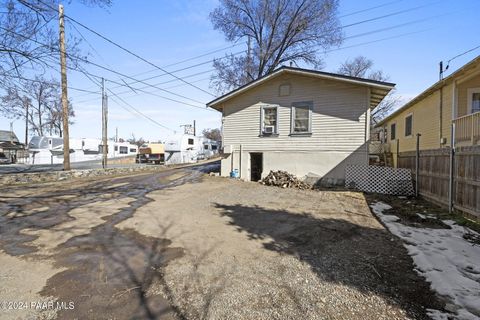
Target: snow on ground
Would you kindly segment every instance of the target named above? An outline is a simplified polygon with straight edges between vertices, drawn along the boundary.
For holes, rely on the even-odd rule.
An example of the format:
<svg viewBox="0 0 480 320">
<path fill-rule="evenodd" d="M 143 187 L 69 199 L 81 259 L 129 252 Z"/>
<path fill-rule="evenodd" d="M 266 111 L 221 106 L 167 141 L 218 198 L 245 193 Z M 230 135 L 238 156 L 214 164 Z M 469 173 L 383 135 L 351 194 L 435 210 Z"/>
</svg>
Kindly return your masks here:
<svg viewBox="0 0 480 320">
<path fill-rule="evenodd" d="M 454 313 L 456 319 L 480 319 L 480 246 L 474 245 L 463 238 L 464 233 L 478 234 L 467 228 L 460 226 L 449 220 L 442 221 L 452 229 L 438 229 L 410 227 L 397 222 L 399 218 L 394 215 L 384 214 L 385 210 L 391 209 L 390 205 L 380 202 L 371 205 L 372 210 L 387 227 L 391 233 L 401 238 L 415 264 L 415 270 L 431 283 L 431 288 L 447 302 L 445 309 Z M 434 319 L 446 319 L 452 315 L 438 310 L 428 310 L 428 315 Z"/>
</svg>

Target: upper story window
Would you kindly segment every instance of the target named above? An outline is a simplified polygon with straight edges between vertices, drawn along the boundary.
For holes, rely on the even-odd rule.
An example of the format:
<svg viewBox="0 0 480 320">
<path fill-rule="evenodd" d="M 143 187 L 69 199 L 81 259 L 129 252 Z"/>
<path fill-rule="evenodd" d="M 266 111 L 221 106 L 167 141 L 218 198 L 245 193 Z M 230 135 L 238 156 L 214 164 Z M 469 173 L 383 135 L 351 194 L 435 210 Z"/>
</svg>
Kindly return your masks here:
<svg viewBox="0 0 480 320">
<path fill-rule="evenodd" d="M 263 106 L 262 109 L 261 113 L 262 117 L 261 124 L 261 134 L 264 135 L 269 135 L 278 134 L 278 107 L 276 106 Z"/>
<path fill-rule="evenodd" d="M 405 137 L 412 136 L 413 124 L 413 114 L 410 114 L 406 116 L 405 121 Z"/>
<path fill-rule="evenodd" d="M 119 150 L 120 149 L 119 153 L 122 154 L 128 154 L 128 147 L 124 146 L 120 146 Z"/>
<path fill-rule="evenodd" d="M 189 138 L 188 141 L 188 145 L 194 145 L 194 139 L 193 138 Z"/>
<path fill-rule="evenodd" d="M 480 88 L 472 88 L 467 90 L 468 98 L 468 103 L 470 112 L 473 113 L 480 112 Z"/>
<path fill-rule="evenodd" d="M 390 131 L 390 140 L 392 141 L 396 139 L 396 123 L 392 123 L 394 124 L 391 124 Z"/>
<path fill-rule="evenodd" d="M 292 110 L 291 115 L 292 119 L 291 128 L 291 133 L 294 134 L 311 133 L 311 128 L 312 108 L 313 104 L 310 100 L 309 102 L 301 102 L 292 104 Z"/>
</svg>

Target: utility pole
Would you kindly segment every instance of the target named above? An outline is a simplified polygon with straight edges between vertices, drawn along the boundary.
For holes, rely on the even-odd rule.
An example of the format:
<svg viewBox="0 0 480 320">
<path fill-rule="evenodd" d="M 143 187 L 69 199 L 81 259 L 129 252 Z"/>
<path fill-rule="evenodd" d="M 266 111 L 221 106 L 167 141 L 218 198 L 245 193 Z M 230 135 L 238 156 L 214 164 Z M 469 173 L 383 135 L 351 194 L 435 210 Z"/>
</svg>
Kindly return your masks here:
<svg viewBox="0 0 480 320">
<path fill-rule="evenodd" d="M 102 165 L 104 169 L 107 167 L 108 145 L 107 128 L 108 109 L 108 105 L 107 96 L 105 90 L 105 81 L 102 77 L 102 151 L 103 155 L 102 160 Z"/>
<path fill-rule="evenodd" d="M 247 59 L 246 82 L 250 82 L 251 66 L 251 41 L 250 36 L 246 36 L 248 37 L 247 44 Z"/>
<path fill-rule="evenodd" d="M 63 5 L 59 4 L 59 30 L 60 51 L 61 73 L 61 83 L 62 95 L 61 99 L 62 103 L 63 127 L 63 138 L 64 160 L 64 170 L 67 171 L 71 170 L 70 163 L 69 133 L 68 104 L 67 85 L 66 62 L 66 49 L 65 42 L 64 19 L 64 10 Z"/>
<path fill-rule="evenodd" d="M 13 146 L 13 122 L 10 122 L 10 142 Z"/>
<path fill-rule="evenodd" d="M 24 102 L 25 110 L 26 110 L 25 121 L 25 147 L 29 146 L 28 145 L 28 124 L 29 110 L 29 106 L 28 102 Z"/>
<path fill-rule="evenodd" d="M 196 120 L 194 120 L 193 123 L 193 135 L 196 136 Z"/>
<path fill-rule="evenodd" d="M 118 142 L 118 127 L 116 127 L 115 142 Z"/>
</svg>

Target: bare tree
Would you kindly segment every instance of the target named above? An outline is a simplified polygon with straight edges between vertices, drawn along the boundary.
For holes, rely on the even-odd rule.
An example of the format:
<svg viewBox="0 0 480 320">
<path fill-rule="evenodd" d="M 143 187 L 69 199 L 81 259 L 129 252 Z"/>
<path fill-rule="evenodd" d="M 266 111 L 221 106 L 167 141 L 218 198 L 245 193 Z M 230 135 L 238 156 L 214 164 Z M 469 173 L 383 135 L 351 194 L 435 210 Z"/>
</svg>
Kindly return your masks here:
<svg viewBox="0 0 480 320">
<path fill-rule="evenodd" d="M 34 81 L 26 81 L 17 86 L 13 86 L 7 89 L 6 94 L 1 97 L 0 113 L 8 118 L 24 119 L 33 134 L 38 135 L 43 135 L 47 133 L 62 135 L 62 128 L 63 118 L 60 98 L 59 83 L 53 81 L 48 81 L 40 77 L 36 77 Z M 69 101 L 69 108 L 70 118 L 75 116 L 71 103 Z"/>
<path fill-rule="evenodd" d="M 61 137 L 63 136 L 63 111 L 61 102 L 61 98 L 53 99 L 50 103 L 46 105 L 46 111 L 47 109 L 45 123 L 49 131 L 50 135 L 57 134 Z M 69 125 L 73 125 L 75 123 L 71 120 L 75 115 L 71 101 L 68 101 L 68 108 L 69 116 L 68 114 L 69 121 Z M 58 92 L 58 97 L 60 96 L 60 92 Z"/>
<path fill-rule="evenodd" d="M 290 62 L 294 63 L 303 62 L 318 68 L 323 64 L 318 52 L 320 48 L 326 49 L 342 42 L 343 36 L 337 16 L 338 0 L 221 0 L 219 6 L 210 13 L 210 18 L 215 29 L 223 32 L 227 41 L 236 42 L 243 40 L 249 42 L 249 51 L 241 55 L 226 55 L 225 58 L 214 62 L 216 72 L 211 79 L 211 86 L 215 88 L 217 92 L 222 93 L 256 79 L 271 72 L 281 65 Z"/>
<path fill-rule="evenodd" d="M 372 70 L 374 64 L 372 60 L 362 56 L 358 56 L 353 59 L 345 61 L 340 67 L 337 72 L 340 74 L 380 81 L 389 81 L 389 77 L 381 70 Z M 371 113 L 372 124 L 376 123 L 382 119 L 395 109 L 401 103 L 401 97 L 395 95 L 395 89 L 392 89 L 377 107 Z"/>
<path fill-rule="evenodd" d="M 141 137 L 137 139 L 133 133 L 131 134 L 131 138 L 126 141 L 132 144 L 137 145 L 139 147 L 140 147 L 146 143 L 146 140 L 142 137 Z"/>
<path fill-rule="evenodd" d="M 210 139 L 216 141 L 221 141 L 222 139 L 221 133 L 220 129 L 216 128 L 212 129 L 204 129 L 202 132 L 202 134 L 205 138 Z"/>
<path fill-rule="evenodd" d="M 58 54 L 58 33 L 57 29 L 58 23 L 53 23 L 58 17 L 58 0 L 20 0 L 16 1 L 10 0 L 0 0 L 0 36 L 0 87 L 5 89 L 12 85 L 12 81 L 21 77 L 26 68 L 34 69 L 37 74 L 44 74 L 52 65 L 56 65 L 58 60 L 54 57 Z M 78 38 L 69 37 L 68 45 L 69 59 L 69 63 L 76 65 L 79 59 L 73 58 L 79 54 L 78 46 L 80 42 Z M 84 0 L 80 2 L 88 5 L 107 6 L 111 5 L 111 0 Z"/>
</svg>

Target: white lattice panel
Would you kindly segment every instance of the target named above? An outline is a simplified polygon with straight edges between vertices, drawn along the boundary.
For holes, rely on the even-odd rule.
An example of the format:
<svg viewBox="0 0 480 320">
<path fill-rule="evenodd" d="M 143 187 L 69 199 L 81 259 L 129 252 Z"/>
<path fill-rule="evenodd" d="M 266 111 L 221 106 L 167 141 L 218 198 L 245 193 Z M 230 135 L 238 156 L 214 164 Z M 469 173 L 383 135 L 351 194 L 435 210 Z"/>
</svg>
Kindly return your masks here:
<svg viewBox="0 0 480 320">
<path fill-rule="evenodd" d="M 414 190 L 412 176 L 410 170 L 401 168 L 397 168 L 374 166 L 351 165 L 346 167 L 346 176 L 345 185 L 347 188 L 351 188 L 367 192 L 376 193 L 398 195 L 414 195 Z"/>
</svg>

